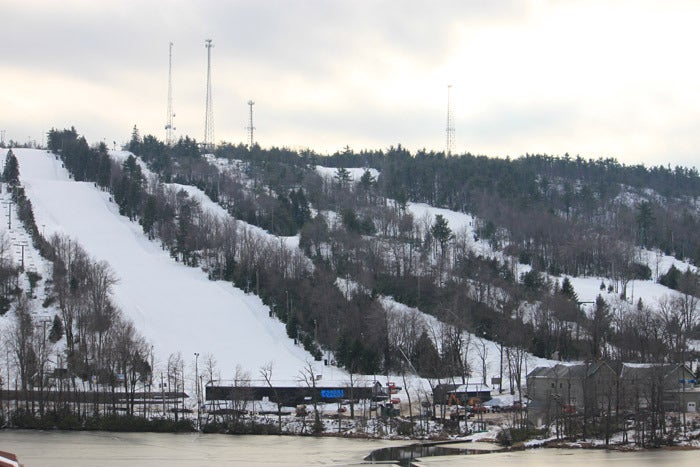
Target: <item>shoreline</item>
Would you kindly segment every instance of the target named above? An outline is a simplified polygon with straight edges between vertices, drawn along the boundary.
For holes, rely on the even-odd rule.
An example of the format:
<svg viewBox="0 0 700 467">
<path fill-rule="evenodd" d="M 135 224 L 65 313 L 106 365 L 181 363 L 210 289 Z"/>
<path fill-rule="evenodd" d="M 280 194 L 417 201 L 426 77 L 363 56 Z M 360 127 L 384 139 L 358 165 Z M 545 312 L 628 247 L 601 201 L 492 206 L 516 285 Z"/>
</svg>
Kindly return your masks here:
<svg viewBox="0 0 700 467">
<path fill-rule="evenodd" d="M 494 445 L 500 447 L 484 452 L 503 452 L 545 448 L 554 449 L 565 449 L 604 450 L 620 452 L 630 452 L 668 450 L 677 450 L 681 451 L 700 450 L 700 442 L 697 435 L 693 440 L 684 440 L 672 445 L 644 446 L 638 446 L 631 442 L 605 444 L 603 440 L 592 439 L 580 441 L 550 438 L 546 439 L 533 439 L 506 445 L 499 444 L 493 431 L 484 433 L 482 437 L 452 437 L 448 436 L 412 437 L 400 435 L 375 435 L 363 432 L 324 432 L 319 434 L 286 432 L 278 433 L 235 433 L 191 431 L 118 430 L 84 428 L 80 429 L 40 428 L 10 427 L 5 426 L 0 428 L 0 432 L 98 432 L 125 433 L 145 433 L 183 435 L 189 434 L 235 436 L 275 436 L 309 438 L 341 438 L 357 440 L 406 442 L 406 447 L 413 446 L 437 446 L 455 444 L 464 444 L 477 445 L 481 443 Z"/>
</svg>

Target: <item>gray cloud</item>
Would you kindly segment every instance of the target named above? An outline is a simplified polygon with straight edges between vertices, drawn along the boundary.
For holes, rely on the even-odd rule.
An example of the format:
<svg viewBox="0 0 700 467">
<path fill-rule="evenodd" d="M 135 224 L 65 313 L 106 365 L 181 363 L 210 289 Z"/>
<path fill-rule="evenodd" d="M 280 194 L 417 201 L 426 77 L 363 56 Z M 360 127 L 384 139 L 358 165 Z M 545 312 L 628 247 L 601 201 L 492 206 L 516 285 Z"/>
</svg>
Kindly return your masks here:
<svg viewBox="0 0 700 467">
<path fill-rule="evenodd" d="M 483 150 L 514 155 L 543 148 L 549 153 L 577 149 L 597 151 L 606 145 L 626 158 L 653 157 L 664 145 L 677 160 L 691 160 L 700 140 L 693 130 L 700 121 L 691 99 L 681 107 L 663 102 L 683 103 L 691 90 L 682 78 L 700 74 L 688 61 L 690 42 L 678 42 L 646 48 L 667 36 L 658 30 L 652 43 L 639 36 L 639 22 L 621 25 L 607 36 L 608 42 L 599 39 L 596 14 L 580 19 L 593 36 L 582 38 L 567 28 L 587 3 L 502 0 L 363 0 L 107 1 L 8 1 L 3 4 L 0 32 L 0 105 L 14 120 L 0 125 L 20 138 L 46 126 L 75 125 L 91 139 L 126 140 L 133 124 L 158 136 L 162 131 L 165 109 L 168 42 L 175 42 L 173 62 L 174 100 L 178 130 L 200 139 L 204 112 L 205 38 L 213 38 L 213 77 L 217 139 L 244 141 L 248 99 L 256 99 L 256 118 L 263 144 L 289 144 L 331 150 L 344 147 L 386 147 L 399 143 L 412 148 L 444 149 L 444 86 L 451 81 L 468 100 L 462 106 L 471 112 L 456 119 L 458 147 L 462 150 Z M 659 23 L 664 27 L 675 27 L 669 19 L 700 17 L 696 8 L 678 15 L 652 2 L 634 10 L 648 24 L 657 9 L 670 15 Z M 674 71 L 655 75 L 654 63 L 639 67 L 641 57 L 658 57 L 660 49 L 666 53 L 659 67 Z M 668 91 L 669 98 L 645 101 L 644 93 L 657 87 Z M 615 11 L 624 13 L 627 3 L 611 0 Z M 638 113 L 624 109 L 640 100 Z M 30 80 L 43 89 L 27 87 Z M 595 118 L 598 112 L 609 120 Z"/>
</svg>

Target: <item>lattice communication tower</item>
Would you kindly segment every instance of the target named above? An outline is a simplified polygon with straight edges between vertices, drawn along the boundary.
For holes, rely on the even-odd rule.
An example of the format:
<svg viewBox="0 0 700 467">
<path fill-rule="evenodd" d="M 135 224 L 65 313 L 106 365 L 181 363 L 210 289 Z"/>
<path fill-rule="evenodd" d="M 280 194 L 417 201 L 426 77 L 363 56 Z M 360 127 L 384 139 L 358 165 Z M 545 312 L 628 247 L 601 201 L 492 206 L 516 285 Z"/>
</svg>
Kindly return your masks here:
<svg viewBox="0 0 700 467">
<path fill-rule="evenodd" d="M 168 84 L 167 109 L 166 126 L 165 124 L 166 136 L 166 144 L 171 147 L 173 143 L 173 133 L 176 128 L 174 127 L 173 120 L 176 114 L 173 112 L 172 91 L 172 56 L 173 42 L 169 42 L 169 61 Z"/>
<path fill-rule="evenodd" d="M 446 136 L 446 151 L 447 155 L 451 155 L 453 150 L 455 137 L 455 131 L 452 112 L 451 101 L 451 93 L 452 85 L 448 85 L 447 104 L 447 113 Z"/>
<path fill-rule="evenodd" d="M 207 52 L 207 72 L 206 95 L 205 131 L 204 140 L 204 149 L 207 151 L 213 151 L 214 147 L 214 133 L 213 110 L 213 104 L 211 84 L 211 49 L 213 46 L 211 38 L 204 41 Z"/>
<path fill-rule="evenodd" d="M 249 146 L 252 150 L 252 148 L 254 144 L 254 132 L 255 128 L 253 122 L 253 106 L 255 102 L 251 100 L 248 101 L 249 111 L 249 125 L 246 129 L 249 133 Z"/>
</svg>

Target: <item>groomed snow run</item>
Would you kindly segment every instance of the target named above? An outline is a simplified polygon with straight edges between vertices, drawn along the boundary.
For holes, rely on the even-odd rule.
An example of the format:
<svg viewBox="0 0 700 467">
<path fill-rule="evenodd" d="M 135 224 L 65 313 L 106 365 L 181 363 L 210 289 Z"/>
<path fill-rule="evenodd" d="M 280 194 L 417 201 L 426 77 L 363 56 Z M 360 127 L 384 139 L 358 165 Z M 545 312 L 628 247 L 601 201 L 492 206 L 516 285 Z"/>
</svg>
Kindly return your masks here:
<svg viewBox="0 0 700 467">
<path fill-rule="evenodd" d="M 345 380 L 345 374 L 340 370 L 313 361 L 312 356 L 287 337 L 283 323 L 269 317 L 269 310 L 257 296 L 245 293 L 228 282 L 210 281 L 200 269 L 187 267 L 174 261 L 157 241 L 148 241 L 139 224 L 119 214 L 117 205 L 110 200 L 110 195 L 88 182 L 74 182 L 54 155 L 42 150 L 12 149 L 19 161 L 20 179 L 33 206 L 36 222 L 44 230 L 47 238 L 56 233 L 64 234 L 76 240 L 94 259 L 107 261 L 120 281 L 113 288 L 113 299 L 127 317 L 132 320 L 139 331 L 154 347 L 156 370 L 165 368 L 169 355 L 180 352 L 186 365 L 194 366 L 195 352 L 199 354 L 200 372 L 206 355 L 213 355 L 223 380 L 231 379 L 238 364 L 255 379 L 264 365 L 273 362 L 273 379 L 276 384 L 296 384 L 302 371 L 311 363 L 326 385 Z"/>
</svg>

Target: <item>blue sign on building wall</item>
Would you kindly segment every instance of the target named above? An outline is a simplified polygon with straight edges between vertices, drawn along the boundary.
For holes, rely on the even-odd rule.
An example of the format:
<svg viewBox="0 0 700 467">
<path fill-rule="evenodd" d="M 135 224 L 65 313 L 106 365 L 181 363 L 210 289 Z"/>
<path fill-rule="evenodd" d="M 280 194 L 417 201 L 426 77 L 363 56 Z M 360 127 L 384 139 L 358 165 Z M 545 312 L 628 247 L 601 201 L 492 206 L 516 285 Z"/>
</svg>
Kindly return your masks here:
<svg viewBox="0 0 700 467">
<path fill-rule="evenodd" d="M 321 389 L 321 397 L 327 399 L 335 399 L 344 398 L 346 392 L 342 389 Z"/>
</svg>

